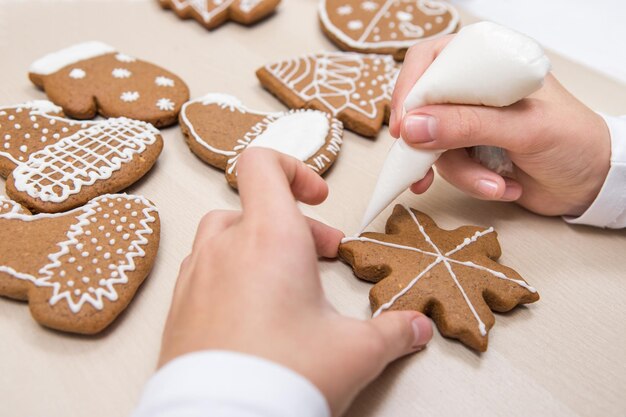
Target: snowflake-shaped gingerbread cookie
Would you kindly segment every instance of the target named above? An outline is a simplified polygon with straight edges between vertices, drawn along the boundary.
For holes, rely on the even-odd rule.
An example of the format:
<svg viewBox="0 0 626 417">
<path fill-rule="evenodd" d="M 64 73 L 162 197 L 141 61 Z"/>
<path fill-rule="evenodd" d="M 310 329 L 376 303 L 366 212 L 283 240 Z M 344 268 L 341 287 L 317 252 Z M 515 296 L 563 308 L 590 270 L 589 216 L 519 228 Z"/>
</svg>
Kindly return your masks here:
<svg viewBox="0 0 626 417">
<path fill-rule="evenodd" d="M 324 33 L 343 50 L 374 53 L 391 54 L 398 60 L 402 60 L 408 48 L 418 42 L 449 34 L 457 30 L 460 24 L 458 13 L 454 7 L 447 2 L 436 0 L 320 0 L 319 11 L 320 20 Z"/>
<path fill-rule="evenodd" d="M 160 154 L 163 144 L 160 132 L 148 123 L 124 118 L 114 118 L 98 121 L 78 121 L 65 118 L 61 108 L 48 101 L 39 100 L 12 106 L 0 107 L 0 176 L 7 177 L 6 188 L 8 196 L 35 212 L 61 212 L 81 205 L 98 195 L 119 191 L 134 183 L 150 170 Z"/>
<path fill-rule="evenodd" d="M 230 20 L 246 25 L 252 24 L 271 14 L 280 2 L 280 0 L 158 0 L 161 5 L 164 9 L 171 9 L 181 18 L 185 19 L 192 18 L 208 29 L 213 29 Z"/>
<path fill-rule="evenodd" d="M 486 351 L 488 342 L 487 333 L 496 321 L 491 311 L 506 312 L 521 304 L 532 303 L 539 299 L 538 293 L 515 271 L 495 261 L 502 255 L 496 233 L 492 227 L 486 229 L 470 226 L 464 226 L 451 231 L 440 229 L 430 217 L 418 211 L 397 204 L 387 222 L 385 233 L 364 233 L 357 237 L 345 238 L 340 247 L 340 257 L 352 266 L 357 277 L 376 283 L 370 292 L 370 302 L 375 317 L 387 310 L 418 310 L 432 318 L 444 336 L 458 339 L 468 346 L 479 351 Z"/>
<path fill-rule="evenodd" d="M 301 160 L 320 175 L 330 168 L 338 156 L 342 141 L 342 123 L 327 113 L 315 110 L 294 110 L 287 112 L 261 112 L 247 108 L 236 97 L 219 93 L 212 93 L 184 104 L 180 117 L 180 124 L 190 148 L 198 157 L 209 164 L 225 171 L 227 181 L 231 186 L 236 187 L 237 175 L 237 162 L 240 154 L 248 147 L 264 147 L 284 153 Z"/>
<path fill-rule="evenodd" d="M 159 245 L 160 222 L 157 210 L 152 203 L 143 197 L 123 194 L 113 194 L 96 197 L 84 206 L 65 213 L 30 215 L 14 201 L 0 197 L 0 295 L 28 302 L 33 318 L 42 325 L 67 332 L 90 334 L 102 331 L 126 308 L 152 268 Z"/>
<path fill-rule="evenodd" d="M 362 135 L 370 137 L 376 136 L 384 123 L 388 123 L 391 101 L 391 95 L 399 69 L 393 59 L 389 56 L 340 52 L 329 52 L 304 56 L 269 64 L 257 70 L 257 76 L 263 86 L 291 108 L 313 108 L 328 112 L 343 122 L 346 128 Z"/>
<path fill-rule="evenodd" d="M 118 52 L 112 46 L 96 41 L 77 44 L 47 55 L 35 61 L 29 71 L 29 77 L 33 83 L 44 90 L 51 101 L 62 107 L 66 115 L 78 119 L 91 119 L 97 114 L 107 117 L 126 117 L 151 123 L 158 127 L 168 126 L 175 123 L 182 104 L 189 99 L 189 90 L 184 81 L 174 74 L 155 65 Z"/>
</svg>

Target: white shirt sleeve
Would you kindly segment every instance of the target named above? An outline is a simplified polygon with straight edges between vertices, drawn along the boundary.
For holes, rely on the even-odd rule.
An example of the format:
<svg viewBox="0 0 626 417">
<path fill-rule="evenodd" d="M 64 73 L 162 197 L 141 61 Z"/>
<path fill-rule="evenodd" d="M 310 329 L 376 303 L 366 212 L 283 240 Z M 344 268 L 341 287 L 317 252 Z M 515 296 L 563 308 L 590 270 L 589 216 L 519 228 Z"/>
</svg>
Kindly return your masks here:
<svg viewBox="0 0 626 417">
<path fill-rule="evenodd" d="M 287 368 L 264 359 L 235 352 L 221 351 L 205 351 L 187 354 L 173 360 L 157 372 L 146 384 L 138 406 L 132 416 L 139 417 L 330 417 L 330 410 L 324 397 L 314 385 L 302 376 Z"/>
<path fill-rule="evenodd" d="M 589 208 L 578 218 L 565 217 L 566 221 L 573 224 L 581 224 L 616 229 L 626 227 L 626 116 L 614 117 L 602 115 L 608 126 L 611 137 L 611 151 L 610 168 L 599 194 Z"/>
</svg>

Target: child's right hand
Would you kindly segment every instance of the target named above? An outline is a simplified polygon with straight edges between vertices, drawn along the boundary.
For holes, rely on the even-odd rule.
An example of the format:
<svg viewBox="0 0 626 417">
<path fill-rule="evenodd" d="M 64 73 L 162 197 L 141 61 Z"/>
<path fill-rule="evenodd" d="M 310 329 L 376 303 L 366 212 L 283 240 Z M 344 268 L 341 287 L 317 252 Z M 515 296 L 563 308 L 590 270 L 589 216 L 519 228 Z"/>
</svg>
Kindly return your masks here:
<svg viewBox="0 0 626 417">
<path fill-rule="evenodd" d="M 430 150 L 443 149 L 447 150 L 436 163 L 437 172 L 451 184 L 477 198 L 489 200 L 513 201 L 530 210 L 543 215 L 564 215 L 579 216 L 589 207 L 598 194 L 609 170 L 611 149 L 610 134 L 603 118 L 576 99 L 550 74 L 541 89 L 527 98 L 509 107 L 497 108 L 463 105 L 431 105 L 414 110 L 402 117 L 404 99 L 415 83 L 445 46 L 452 39 L 453 35 L 436 40 L 420 43 L 409 49 L 393 93 L 390 132 L 397 139 L 400 135 L 409 144 L 417 148 Z M 490 145 L 506 149 L 514 164 L 513 178 L 505 178 L 489 170 L 470 158 L 466 148 L 479 145 Z M 425 178 L 410 188 L 418 194 L 426 191 L 432 183 L 434 174 L 432 170 Z"/>
</svg>

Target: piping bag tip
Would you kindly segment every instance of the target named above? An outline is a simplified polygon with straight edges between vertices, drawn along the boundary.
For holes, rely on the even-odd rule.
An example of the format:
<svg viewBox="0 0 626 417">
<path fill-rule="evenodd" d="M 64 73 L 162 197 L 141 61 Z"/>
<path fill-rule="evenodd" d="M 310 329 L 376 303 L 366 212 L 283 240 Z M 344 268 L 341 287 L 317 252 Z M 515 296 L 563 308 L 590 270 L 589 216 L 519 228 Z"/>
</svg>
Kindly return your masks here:
<svg viewBox="0 0 626 417">
<path fill-rule="evenodd" d="M 400 139 L 394 142 L 389 151 L 380 173 L 373 193 L 362 220 L 359 234 L 361 234 L 365 229 L 387 206 L 413 183 L 424 178 L 434 163 L 441 156 L 442 151 L 430 151 L 418 150 L 409 146 L 404 140 Z"/>
</svg>

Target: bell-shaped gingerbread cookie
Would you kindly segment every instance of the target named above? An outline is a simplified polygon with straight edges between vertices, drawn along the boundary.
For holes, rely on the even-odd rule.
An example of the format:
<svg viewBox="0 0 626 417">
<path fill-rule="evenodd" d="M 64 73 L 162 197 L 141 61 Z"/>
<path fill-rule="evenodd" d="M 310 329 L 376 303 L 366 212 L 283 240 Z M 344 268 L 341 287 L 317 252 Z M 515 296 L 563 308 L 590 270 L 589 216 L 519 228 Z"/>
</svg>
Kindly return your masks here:
<svg viewBox="0 0 626 417">
<path fill-rule="evenodd" d="M 168 126 L 175 123 L 182 104 L 189 99 L 189 91 L 187 85 L 176 75 L 155 65 L 118 52 L 112 47 L 101 42 L 94 41 L 77 44 L 47 55 L 35 61 L 30 67 L 29 76 L 33 83 L 44 90 L 51 101 L 62 107 L 67 116 L 78 119 L 91 119 L 97 114 L 107 117 L 125 117 L 148 122 L 158 127 Z"/>
<path fill-rule="evenodd" d="M 35 212 L 61 212 L 84 204 L 95 196 L 122 190 L 138 180 L 152 168 L 162 150 L 163 142 L 159 131 L 148 123 L 124 118 L 114 118 L 96 121 L 78 121 L 65 118 L 60 108 L 47 101 L 35 101 L 13 106 L 0 107 L 0 175 L 7 177 L 6 187 L 8 196 Z"/>
<path fill-rule="evenodd" d="M 367 137 L 375 137 L 384 123 L 388 123 L 391 103 L 391 95 L 398 72 L 398 67 L 390 56 L 337 52 L 330 52 L 304 56 L 267 65 L 257 70 L 257 76 L 264 87 L 291 108 L 312 108 L 328 112 L 343 122 L 345 128 Z"/>
<path fill-rule="evenodd" d="M 192 18 L 208 29 L 213 29 L 219 26 L 228 20 L 232 20 L 245 25 L 250 25 L 262 19 L 271 14 L 280 2 L 280 0 L 159 0 L 159 2 L 164 9 L 171 9 L 181 18 L 185 19 Z"/>
<path fill-rule="evenodd" d="M 20 300 L 27 300 L 34 320 L 45 326 L 73 333 L 92 334 L 102 331 L 126 308 L 153 266 L 159 245 L 160 222 L 157 210 L 153 204 L 143 197 L 123 194 L 116 194 L 97 197 L 84 206 L 65 213 L 30 215 L 14 201 L 0 197 L 0 295 Z"/>
<path fill-rule="evenodd" d="M 342 123 L 325 112 L 313 110 L 302 110 L 268 113 L 248 109 L 236 98 L 226 94 L 212 93 L 184 104 L 180 117 L 180 123 L 190 149 L 202 160 L 225 171 L 227 180 L 231 186 L 236 187 L 236 165 L 240 154 L 248 147 L 265 147 L 287 154 L 304 162 L 312 169 L 321 175 L 332 165 L 338 156 L 342 140 Z"/>
<path fill-rule="evenodd" d="M 460 23 L 458 14 L 455 8 L 446 2 L 437 0 L 320 0 L 319 16 L 324 33 L 343 50 L 361 52 L 391 54 L 398 60 L 403 60 L 408 48 L 418 42 L 449 34 L 457 30 Z"/>
</svg>

